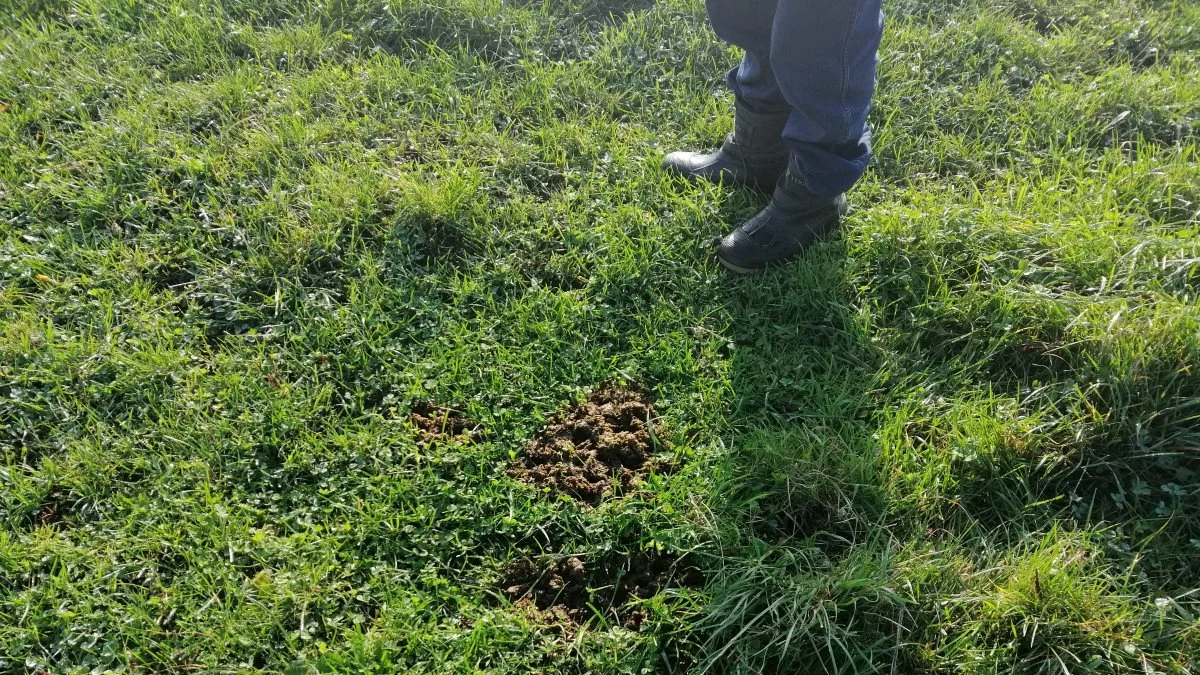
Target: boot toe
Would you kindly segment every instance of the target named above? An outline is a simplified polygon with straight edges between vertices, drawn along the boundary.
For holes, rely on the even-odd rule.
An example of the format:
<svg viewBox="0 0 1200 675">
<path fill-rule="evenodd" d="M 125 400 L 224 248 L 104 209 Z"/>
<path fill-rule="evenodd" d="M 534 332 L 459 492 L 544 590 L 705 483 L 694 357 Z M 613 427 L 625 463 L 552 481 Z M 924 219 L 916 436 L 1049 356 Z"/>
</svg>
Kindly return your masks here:
<svg viewBox="0 0 1200 675">
<path fill-rule="evenodd" d="M 727 268 L 737 273 L 746 274 L 754 273 L 763 269 L 775 260 L 789 255 L 781 251 L 772 251 L 772 247 L 763 245 L 755 241 L 753 236 L 743 227 L 739 227 L 722 239 L 718 247 L 717 256 L 720 263 Z"/>
<path fill-rule="evenodd" d="M 717 254 L 720 263 L 732 271 L 745 274 L 752 273 L 791 259 L 813 243 L 836 231 L 845 205 L 844 195 L 828 201 L 810 195 L 785 193 L 777 190 L 775 200 L 759 214 L 727 235 L 720 243 Z"/>
<path fill-rule="evenodd" d="M 677 151 L 669 154 L 664 158 L 661 165 L 663 169 L 674 172 L 678 172 L 680 168 L 685 162 L 686 157 L 692 153 Z"/>
<path fill-rule="evenodd" d="M 702 170 L 707 157 L 699 153 L 683 151 L 669 153 L 663 160 L 662 167 L 673 174 L 691 178 L 695 176 L 697 172 Z"/>
</svg>

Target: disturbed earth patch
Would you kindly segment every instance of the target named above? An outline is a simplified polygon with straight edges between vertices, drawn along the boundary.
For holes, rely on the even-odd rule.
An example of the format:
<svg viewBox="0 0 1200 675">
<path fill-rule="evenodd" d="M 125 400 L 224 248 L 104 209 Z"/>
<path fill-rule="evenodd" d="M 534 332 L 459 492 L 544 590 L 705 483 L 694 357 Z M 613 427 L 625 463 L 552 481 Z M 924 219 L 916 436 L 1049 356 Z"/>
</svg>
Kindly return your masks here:
<svg viewBox="0 0 1200 675">
<path fill-rule="evenodd" d="M 479 430 L 478 426 L 459 411 L 447 407 L 439 406 L 429 401 L 418 401 L 413 403 L 410 420 L 416 431 L 418 445 L 427 447 L 443 442 L 455 442 L 464 443 L 475 439 Z"/>
<path fill-rule="evenodd" d="M 640 392 L 610 387 L 594 393 L 584 402 L 551 419 L 545 429 L 527 445 L 524 455 L 509 472 L 516 479 L 539 488 L 549 488 L 554 494 L 565 494 L 594 506 L 619 489 L 623 492 L 632 489 L 649 471 L 668 472 L 674 468 L 669 462 L 655 461 L 652 456 L 661 433 L 653 421 L 653 410 Z"/>
<path fill-rule="evenodd" d="M 566 557 L 544 568 L 532 559 L 519 560 L 507 569 L 500 586 L 502 593 L 531 618 L 570 634 L 571 627 L 585 623 L 597 613 L 630 630 L 639 630 L 648 616 L 646 610 L 628 607 L 631 600 L 651 598 L 667 588 L 699 589 L 705 584 L 702 572 L 682 556 L 651 552 L 638 552 L 630 554 L 612 554 L 595 561 L 585 561 L 579 557 Z"/>
</svg>

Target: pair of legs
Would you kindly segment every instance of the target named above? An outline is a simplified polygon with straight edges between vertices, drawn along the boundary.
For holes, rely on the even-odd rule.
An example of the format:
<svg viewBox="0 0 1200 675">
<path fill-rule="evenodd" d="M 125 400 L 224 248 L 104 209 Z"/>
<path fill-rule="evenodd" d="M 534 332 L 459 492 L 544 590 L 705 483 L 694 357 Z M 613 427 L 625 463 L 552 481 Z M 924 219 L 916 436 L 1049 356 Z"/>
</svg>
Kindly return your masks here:
<svg viewBox="0 0 1200 675">
<path fill-rule="evenodd" d="M 677 153 L 667 158 L 667 167 L 689 177 L 727 180 L 773 191 L 772 203 L 761 215 L 727 237 L 719 254 L 723 263 L 737 271 L 752 271 L 790 256 L 835 226 L 844 206 L 843 194 L 862 176 L 870 158 L 870 134 L 866 121 L 874 89 L 877 54 L 883 30 L 881 0 L 706 0 L 712 29 L 723 39 L 746 50 L 741 64 L 729 72 L 727 79 L 736 99 L 736 128 L 720 151 L 707 155 Z M 743 251 L 731 250 L 727 244 L 738 245 Z"/>
</svg>

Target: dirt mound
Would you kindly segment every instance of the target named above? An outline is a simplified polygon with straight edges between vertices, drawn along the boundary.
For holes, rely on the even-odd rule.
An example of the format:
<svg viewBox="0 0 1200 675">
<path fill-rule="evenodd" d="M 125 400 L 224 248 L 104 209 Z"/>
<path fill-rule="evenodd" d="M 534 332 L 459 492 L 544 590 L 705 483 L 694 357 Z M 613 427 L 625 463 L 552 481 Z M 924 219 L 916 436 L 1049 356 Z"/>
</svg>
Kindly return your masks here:
<svg viewBox="0 0 1200 675">
<path fill-rule="evenodd" d="M 593 394 L 587 401 L 550 420 L 543 432 L 529 443 L 519 463 L 510 470 L 510 474 L 525 483 L 542 488 L 548 487 L 555 493 L 566 494 L 593 506 L 618 488 L 625 492 L 633 487 L 641 476 L 653 469 L 664 473 L 674 469 L 670 462 L 652 462 L 651 458 L 661 432 L 653 422 L 653 411 L 640 392 L 607 387 Z"/>
<path fill-rule="evenodd" d="M 467 442 L 474 439 L 478 431 L 478 426 L 457 410 L 437 405 L 429 401 L 413 402 L 410 419 L 416 430 L 418 444 L 427 447 L 437 443 L 450 441 Z"/>
<path fill-rule="evenodd" d="M 678 555 L 638 552 L 630 555 L 612 555 L 595 563 L 586 563 L 578 557 L 567 557 L 543 569 L 536 561 L 528 559 L 517 562 L 508 569 L 501 584 L 501 591 L 528 615 L 545 618 L 547 625 L 558 625 L 567 633 L 570 625 L 584 624 L 598 611 L 610 620 L 631 630 L 639 630 L 647 615 L 646 611 L 627 607 L 630 600 L 651 598 L 666 588 L 699 588 L 705 583 L 701 571 Z"/>
</svg>

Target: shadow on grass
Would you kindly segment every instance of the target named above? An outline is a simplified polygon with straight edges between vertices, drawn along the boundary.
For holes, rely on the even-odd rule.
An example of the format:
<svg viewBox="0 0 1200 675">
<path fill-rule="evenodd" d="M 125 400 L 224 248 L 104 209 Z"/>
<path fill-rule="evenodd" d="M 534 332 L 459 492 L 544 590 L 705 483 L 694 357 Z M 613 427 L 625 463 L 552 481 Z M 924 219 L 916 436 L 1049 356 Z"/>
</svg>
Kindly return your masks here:
<svg viewBox="0 0 1200 675">
<path fill-rule="evenodd" d="M 715 469 L 712 507 L 718 519 L 718 556 L 709 575 L 710 605 L 698 628 L 704 636 L 707 672 L 867 672 L 891 666 L 892 651 L 888 647 L 897 610 L 879 554 L 888 504 L 878 480 L 878 452 L 873 423 L 885 367 L 855 306 L 853 271 L 844 241 L 819 246 L 785 268 L 750 278 L 729 278 L 710 296 L 698 301 L 697 313 L 721 317 L 729 344 L 730 422 L 726 453 Z"/>
<path fill-rule="evenodd" d="M 863 270 L 843 242 L 822 245 L 780 271 L 727 281 L 714 292 L 692 298 L 697 314 L 722 318 L 730 348 L 730 425 L 726 452 L 715 472 L 713 502 L 721 554 L 709 575 L 710 605 L 702 623 L 710 672 L 906 672 L 935 669 L 926 643 L 946 599 L 901 586 L 913 578 L 889 565 L 899 550 L 958 548 L 986 564 L 997 556 L 1018 559 L 1037 542 L 1063 531 L 1110 542 L 1094 578 L 1115 584 L 1135 572 L 1138 597 L 1182 597 L 1196 580 L 1196 524 L 1184 515 L 1196 499 L 1186 487 L 1200 474 L 1194 425 L 1200 383 L 1188 372 L 1186 344 L 1129 360 L 1105 345 L 1071 342 L 1069 317 L 1037 306 L 1006 305 L 1001 298 L 953 298 L 963 304 L 950 308 L 929 292 L 945 281 L 896 241 L 893 260 L 905 262 L 904 269 Z M 1035 614 L 1010 618 L 974 637 L 982 651 L 1013 649 L 1012 663 L 1047 663 L 1058 650 L 1109 649 L 1105 638 L 1045 640 L 1008 646 L 1007 634 L 1041 620 L 1054 630 L 1069 630 L 1075 622 Z"/>
</svg>

